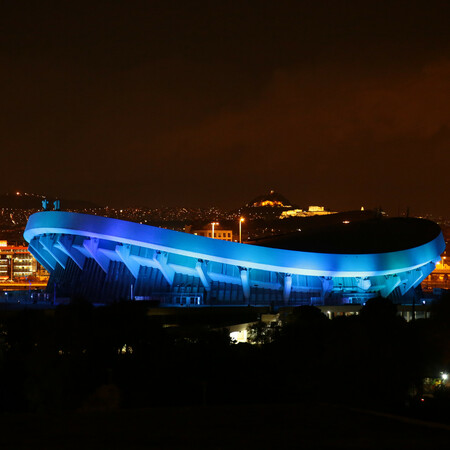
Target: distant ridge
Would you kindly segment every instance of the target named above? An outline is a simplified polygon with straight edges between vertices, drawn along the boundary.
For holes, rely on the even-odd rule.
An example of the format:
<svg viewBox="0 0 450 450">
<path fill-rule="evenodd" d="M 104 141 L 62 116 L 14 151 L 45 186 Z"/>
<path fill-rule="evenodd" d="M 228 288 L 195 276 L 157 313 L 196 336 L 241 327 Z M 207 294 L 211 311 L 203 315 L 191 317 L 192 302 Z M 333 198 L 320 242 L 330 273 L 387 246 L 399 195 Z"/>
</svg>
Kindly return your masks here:
<svg viewBox="0 0 450 450">
<path fill-rule="evenodd" d="M 50 202 L 50 206 L 52 206 L 52 202 L 57 199 L 54 197 L 31 193 L 19 193 L 15 192 L 11 193 L 0 194 L 0 208 L 27 209 L 42 209 L 42 201 L 45 197 Z M 89 201 L 81 200 L 60 199 L 61 205 L 61 209 L 86 209 L 99 208 L 100 206 Z"/>
</svg>

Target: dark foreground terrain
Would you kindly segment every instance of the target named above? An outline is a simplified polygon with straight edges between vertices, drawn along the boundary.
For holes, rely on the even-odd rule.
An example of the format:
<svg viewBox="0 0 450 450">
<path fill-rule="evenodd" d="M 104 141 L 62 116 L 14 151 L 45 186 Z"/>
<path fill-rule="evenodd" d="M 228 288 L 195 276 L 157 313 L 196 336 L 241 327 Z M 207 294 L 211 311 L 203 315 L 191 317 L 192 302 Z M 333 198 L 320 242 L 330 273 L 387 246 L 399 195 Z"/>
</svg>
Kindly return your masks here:
<svg viewBox="0 0 450 450">
<path fill-rule="evenodd" d="M 428 449 L 447 448 L 450 436 L 450 389 L 444 379 L 450 368 L 450 298 L 445 295 L 430 307 L 431 318 L 407 322 L 397 315 L 395 306 L 387 299 L 374 299 L 367 302 L 358 316 L 340 317 L 331 320 L 311 305 L 297 308 L 279 323 L 269 325 L 257 319 L 252 308 L 242 310 L 242 322 L 253 324 L 247 328 L 252 344 L 232 344 L 227 325 L 232 319 L 224 312 L 218 315 L 208 310 L 193 310 L 188 314 L 172 316 L 150 314 L 149 306 L 139 302 L 122 302 L 98 308 L 81 300 L 47 310 L 4 311 L 0 318 L 0 449 L 32 449 L 235 448 L 239 449 L 284 448 L 424 448 Z"/>
<path fill-rule="evenodd" d="M 55 415 L 13 415 L 4 414 L 0 416 L 0 448 L 5 449 L 112 449 L 138 449 L 142 448 L 171 449 L 258 449 L 275 448 L 388 449 L 432 449 L 447 448 L 450 437 L 450 426 L 377 415 L 369 412 L 325 405 L 277 405 L 210 406 L 158 408 L 111 412 L 67 413 Z M 270 391 L 262 394 L 270 397 Z"/>
</svg>

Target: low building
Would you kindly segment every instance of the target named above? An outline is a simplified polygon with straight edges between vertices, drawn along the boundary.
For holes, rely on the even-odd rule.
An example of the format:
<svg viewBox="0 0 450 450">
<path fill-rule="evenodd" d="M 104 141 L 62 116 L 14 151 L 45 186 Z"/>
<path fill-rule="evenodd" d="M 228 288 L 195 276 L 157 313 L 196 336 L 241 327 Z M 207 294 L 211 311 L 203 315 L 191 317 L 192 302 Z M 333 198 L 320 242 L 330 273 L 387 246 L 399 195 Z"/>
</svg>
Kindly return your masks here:
<svg viewBox="0 0 450 450">
<path fill-rule="evenodd" d="M 46 287 L 49 278 L 49 274 L 43 266 L 35 259 L 26 246 L 20 245 L 9 245 L 6 240 L 0 240 L 0 291 L 11 291 L 35 289 L 41 289 Z"/>
<path fill-rule="evenodd" d="M 210 223 L 204 227 L 200 229 L 196 229 L 192 230 L 192 234 L 199 236 L 202 236 L 222 240 L 229 241 L 233 241 L 233 231 L 229 229 L 223 229 L 218 226 L 214 226 L 214 237 L 213 234 L 213 229 Z"/>
<path fill-rule="evenodd" d="M 31 255 L 26 246 L 8 245 L 8 241 L 2 240 L 0 243 L 0 280 L 3 281 L 9 280 L 14 281 L 22 281 L 31 277 L 36 277 L 39 271 L 40 266 L 34 257 Z"/>
</svg>

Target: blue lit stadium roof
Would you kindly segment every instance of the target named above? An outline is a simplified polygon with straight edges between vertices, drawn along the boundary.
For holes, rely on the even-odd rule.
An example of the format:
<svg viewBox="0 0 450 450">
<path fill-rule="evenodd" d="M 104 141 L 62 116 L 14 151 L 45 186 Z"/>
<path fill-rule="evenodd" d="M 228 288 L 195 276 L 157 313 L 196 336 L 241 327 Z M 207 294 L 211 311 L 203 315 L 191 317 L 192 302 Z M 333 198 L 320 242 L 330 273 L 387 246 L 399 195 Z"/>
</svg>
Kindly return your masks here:
<svg viewBox="0 0 450 450">
<path fill-rule="evenodd" d="M 24 234 L 33 255 L 51 272 L 62 278 L 69 260 L 77 265 L 80 270 L 86 270 L 86 259 L 94 260 L 104 273 L 108 274 L 111 262 L 123 264 L 137 281 L 141 275 L 141 267 L 149 267 L 160 271 L 169 285 L 174 286 L 176 275 L 195 277 L 207 294 L 215 283 L 228 283 L 241 286 L 246 299 L 252 295 L 252 289 L 264 287 L 272 291 L 280 291 L 285 298 L 290 296 L 291 291 L 321 290 L 322 294 L 328 290 L 339 290 L 339 285 L 363 294 L 383 295 L 402 285 L 407 290 L 416 285 L 432 271 L 445 247 L 443 238 L 437 226 L 427 221 L 402 224 L 405 230 L 411 226 L 423 237 L 410 241 L 414 246 L 394 251 L 365 253 L 319 252 L 294 250 L 228 242 L 110 218 L 59 211 L 46 211 L 31 215 Z M 396 278 L 385 282 L 381 277 Z M 298 277 L 291 281 L 287 280 L 294 276 Z"/>
</svg>

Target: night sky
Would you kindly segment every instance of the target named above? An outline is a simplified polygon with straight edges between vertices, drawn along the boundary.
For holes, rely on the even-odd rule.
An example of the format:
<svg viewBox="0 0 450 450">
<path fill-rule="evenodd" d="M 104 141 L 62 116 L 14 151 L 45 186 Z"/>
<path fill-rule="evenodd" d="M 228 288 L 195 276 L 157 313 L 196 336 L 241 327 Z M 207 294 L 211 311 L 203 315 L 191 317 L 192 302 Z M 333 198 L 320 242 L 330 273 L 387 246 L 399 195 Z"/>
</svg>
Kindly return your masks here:
<svg viewBox="0 0 450 450">
<path fill-rule="evenodd" d="M 273 188 L 298 205 L 323 205 L 335 211 L 381 206 L 393 215 L 410 208 L 412 214 L 430 213 L 450 217 L 450 2 L 446 1 L 213 1 L 206 2 L 134 1 L 9 1 L 0 1 L 0 104 L 1 192 L 20 190 L 117 206 L 219 206 L 232 209 Z"/>
</svg>

